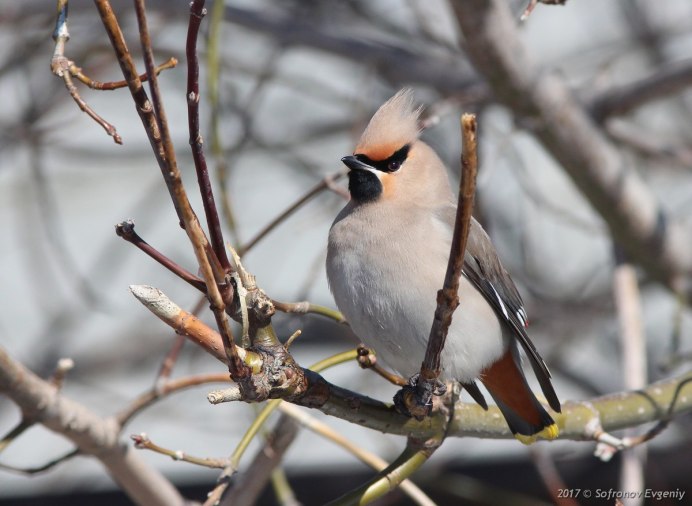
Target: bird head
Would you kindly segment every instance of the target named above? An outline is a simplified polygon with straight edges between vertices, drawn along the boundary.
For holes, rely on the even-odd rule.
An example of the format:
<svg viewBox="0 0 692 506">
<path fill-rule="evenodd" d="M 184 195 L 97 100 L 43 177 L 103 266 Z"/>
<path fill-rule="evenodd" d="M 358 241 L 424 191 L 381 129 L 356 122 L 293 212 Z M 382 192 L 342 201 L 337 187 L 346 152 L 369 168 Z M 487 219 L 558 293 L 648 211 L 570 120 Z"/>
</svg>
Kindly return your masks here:
<svg viewBox="0 0 692 506">
<path fill-rule="evenodd" d="M 346 156 L 341 160 L 349 169 L 349 189 L 353 201 L 358 204 L 378 202 L 396 202 L 405 203 L 412 201 L 423 203 L 428 200 L 439 199 L 449 192 L 449 185 L 443 163 L 432 149 L 419 139 L 419 116 L 422 108 L 414 106 L 412 89 L 404 88 L 386 102 L 376 111 L 362 135 L 352 155 Z"/>
</svg>

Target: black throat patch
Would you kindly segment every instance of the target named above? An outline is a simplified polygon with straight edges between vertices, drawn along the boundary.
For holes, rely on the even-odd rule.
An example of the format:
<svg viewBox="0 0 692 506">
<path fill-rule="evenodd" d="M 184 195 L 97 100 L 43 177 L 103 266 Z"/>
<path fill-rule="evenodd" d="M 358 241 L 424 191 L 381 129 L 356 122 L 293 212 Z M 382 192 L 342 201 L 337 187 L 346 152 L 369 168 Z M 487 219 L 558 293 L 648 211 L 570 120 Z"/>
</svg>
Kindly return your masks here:
<svg viewBox="0 0 692 506">
<path fill-rule="evenodd" d="M 383 185 L 375 174 L 366 170 L 352 170 L 348 173 L 349 179 L 349 191 L 353 199 L 357 202 L 362 203 L 371 202 L 377 200 L 383 191 Z"/>
</svg>

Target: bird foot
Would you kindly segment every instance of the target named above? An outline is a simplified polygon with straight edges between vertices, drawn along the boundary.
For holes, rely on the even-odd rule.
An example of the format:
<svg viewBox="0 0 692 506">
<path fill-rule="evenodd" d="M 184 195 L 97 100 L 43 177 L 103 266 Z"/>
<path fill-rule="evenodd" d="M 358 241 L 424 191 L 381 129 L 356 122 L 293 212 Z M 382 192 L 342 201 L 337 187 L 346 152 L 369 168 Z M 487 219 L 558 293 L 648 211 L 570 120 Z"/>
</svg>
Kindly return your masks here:
<svg viewBox="0 0 692 506">
<path fill-rule="evenodd" d="M 447 387 L 443 382 L 438 379 L 431 379 L 421 378 L 421 374 L 416 374 L 408 379 L 408 384 L 404 386 L 398 391 L 394 397 L 394 402 L 395 408 L 398 412 L 407 416 L 412 417 L 420 421 L 431 414 L 433 405 L 433 396 L 441 396 L 446 393 Z"/>
</svg>

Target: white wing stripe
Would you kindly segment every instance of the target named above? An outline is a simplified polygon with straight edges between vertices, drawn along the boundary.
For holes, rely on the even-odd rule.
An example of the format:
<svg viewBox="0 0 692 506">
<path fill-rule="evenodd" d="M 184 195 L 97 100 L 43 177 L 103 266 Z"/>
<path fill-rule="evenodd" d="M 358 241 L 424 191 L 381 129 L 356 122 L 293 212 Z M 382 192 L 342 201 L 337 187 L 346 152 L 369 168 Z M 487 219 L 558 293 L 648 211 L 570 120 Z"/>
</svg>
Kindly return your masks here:
<svg viewBox="0 0 692 506">
<path fill-rule="evenodd" d="M 504 316 L 506 320 L 509 320 L 509 316 L 505 305 L 502 299 L 492 283 L 488 283 L 489 285 L 492 289 L 495 295 L 495 296 L 499 303 L 502 310 Z"/>
</svg>

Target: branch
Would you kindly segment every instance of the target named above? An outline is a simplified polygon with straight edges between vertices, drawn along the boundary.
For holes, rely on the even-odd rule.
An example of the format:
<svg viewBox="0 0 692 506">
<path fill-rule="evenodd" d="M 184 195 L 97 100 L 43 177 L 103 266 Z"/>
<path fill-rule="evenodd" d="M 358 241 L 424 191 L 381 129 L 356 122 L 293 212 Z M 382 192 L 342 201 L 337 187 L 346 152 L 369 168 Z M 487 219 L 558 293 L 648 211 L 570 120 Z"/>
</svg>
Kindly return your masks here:
<svg viewBox="0 0 692 506">
<path fill-rule="evenodd" d="M 432 396 L 444 393 L 446 387 L 439 381 L 441 356 L 454 312 L 459 304 L 458 292 L 467 241 L 471 223 L 477 172 L 477 152 L 476 133 L 477 127 L 475 115 L 465 113 L 461 119 L 462 143 L 461 174 L 456 215 L 451 247 L 443 287 L 437 294 L 437 304 L 424 358 L 414 392 L 410 387 L 404 387 L 394 400 L 398 407 L 403 401 L 403 410 L 418 418 L 429 415 L 432 409 Z"/>
<path fill-rule="evenodd" d="M 58 393 L 57 388 L 34 374 L 9 356 L 4 349 L 0 348 L 0 389 L 19 406 L 25 419 L 40 423 L 49 429 L 64 436 L 76 445 L 82 453 L 96 457 L 106 468 L 113 478 L 136 503 L 151 505 L 183 505 L 187 503 L 166 478 L 145 464 L 128 445 L 122 442 L 119 437 L 120 427 L 114 418 L 102 418 L 78 403 Z"/>
<path fill-rule="evenodd" d="M 335 182 L 346 174 L 345 170 L 337 172 L 326 176 L 318 183 L 267 225 L 251 239 L 239 249 L 238 253 L 241 257 L 252 248 L 275 228 L 325 189 L 329 189 Z"/>
<path fill-rule="evenodd" d="M 354 456 L 367 465 L 379 471 L 384 470 L 387 466 L 386 462 L 377 455 L 357 445 L 348 439 L 325 423 L 301 409 L 288 403 L 281 403 L 279 408 L 283 413 L 299 423 L 310 431 L 339 446 Z M 418 487 L 414 483 L 407 479 L 403 479 L 400 483 L 401 488 L 414 502 L 420 506 L 435 506 L 431 499 Z"/>
<path fill-rule="evenodd" d="M 77 67 L 74 63 L 70 61 L 69 71 L 71 75 L 91 89 L 102 91 L 110 91 L 123 88 L 128 86 L 128 82 L 124 80 L 108 82 L 101 82 L 90 78 L 83 73 L 81 68 Z M 154 71 L 158 76 L 162 71 L 175 67 L 178 62 L 176 58 L 172 57 L 165 62 L 155 67 Z M 139 75 L 139 79 L 143 82 L 148 81 L 148 76 L 145 72 Z"/>
<path fill-rule="evenodd" d="M 229 371 L 235 380 L 250 377 L 250 371 L 242 362 L 233 343 L 233 338 L 229 320 L 225 310 L 226 306 L 217 283 L 226 283 L 225 274 L 212 251 L 196 216 L 190 205 L 176 160 L 163 106 L 159 96 L 157 76 L 153 71 L 153 60 L 142 0 L 136 0 L 136 9 L 142 44 L 149 73 L 153 105 L 149 100 L 136 71 L 135 66 L 112 8 L 107 0 L 96 0 L 99 13 L 129 87 L 137 109 L 153 148 L 158 163 L 179 217 L 191 243 L 206 285 L 207 293 L 216 322 L 223 339 L 224 349 L 228 356 Z"/>
<path fill-rule="evenodd" d="M 115 226 L 116 235 L 117 235 L 135 246 L 160 264 L 171 272 L 206 295 L 206 285 L 204 281 L 164 255 L 149 244 L 135 232 L 135 225 L 133 221 L 129 220 L 120 223 Z"/>
<path fill-rule="evenodd" d="M 391 464 L 380 472 L 373 479 L 356 489 L 329 503 L 329 506 L 348 506 L 356 504 L 361 505 L 368 504 L 382 497 L 395 489 L 424 464 L 441 444 L 444 437 L 442 432 L 428 439 L 420 440 L 409 438 L 407 446 L 400 456 Z"/>
<path fill-rule="evenodd" d="M 624 85 L 613 87 L 593 99 L 587 106 L 595 121 L 601 122 L 610 117 L 625 114 L 646 103 L 678 93 L 692 85 L 692 58 L 677 62 L 667 63 L 659 67 L 650 75 L 638 80 Z"/>
<path fill-rule="evenodd" d="M 402 47 L 383 41 L 376 42 L 335 33 L 326 30 L 321 26 L 301 18 L 270 16 L 258 11 L 228 6 L 225 11 L 228 21 L 252 30 L 269 35 L 281 46 L 293 45 L 306 46 L 324 52 L 337 55 L 378 70 L 381 75 L 393 83 L 415 83 L 433 87 L 444 94 L 462 94 L 470 96 L 477 104 L 488 101 L 492 93 L 489 86 L 464 68 L 450 64 L 451 58 L 458 59 L 458 55 L 440 56 L 440 54 L 414 53 Z M 587 108 L 599 122 L 611 115 L 622 114 L 649 101 L 686 89 L 692 84 L 691 65 L 690 59 L 683 62 L 668 64 L 653 71 L 651 76 L 603 93 L 591 99 Z M 549 0 L 541 3 L 560 3 L 562 0 Z"/>
<path fill-rule="evenodd" d="M 234 480 L 232 487 L 227 489 L 230 483 L 230 476 L 223 475 L 217 486 L 203 506 L 216 505 L 223 495 L 221 506 L 252 506 L 257 504 L 257 499 L 264 489 L 271 476 L 272 471 L 282 462 L 286 452 L 294 441 L 299 432 L 300 427 L 296 421 L 286 415 L 282 415 L 277 421 L 274 429 L 267 437 L 264 444 L 246 470 Z"/>
<path fill-rule="evenodd" d="M 258 32 L 270 34 L 279 47 L 292 46 L 306 46 L 353 60 L 370 68 L 375 68 L 379 75 L 388 80 L 399 83 L 416 83 L 434 86 L 443 93 L 467 91 L 488 98 L 488 87 L 476 79 L 465 65 L 459 65 L 458 54 L 447 53 L 446 58 L 429 52 L 421 54 L 383 40 L 377 41 L 369 41 L 361 37 L 352 37 L 335 33 L 322 25 L 308 21 L 306 17 L 272 16 L 253 10 L 226 6 L 226 18 L 230 22 Z"/>
<path fill-rule="evenodd" d="M 678 414 L 692 410 L 692 371 L 685 374 L 652 384 L 645 389 L 629 392 L 620 392 L 585 401 L 574 401 L 565 403 L 562 408 L 562 414 L 552 413 L 560 428 L 560 439 L 573 440 L 594 440 L 594 423 L 604 431 L 611 431 L 659 420 L 668 420 Z M 295 404 L 317 409 L 324 413 L 368 428 L 386 433 L 424 438 L 433 435 L 448 423 L 444 413 L 435 413 L 421 422 L 397 413 L 393 406 L 331 384 L 319 375 L 309 370 L 303 370 L 305 386 L 295 390 L 282 391 L 279 384 L 274 395 Z M 140 300 L 167 324 L 178 330 L 219 360 L 225 362 L 227 358 L 222 350 L 223 345 L 220 334 L 199 321 L 195 321 L 171 301 L 161 294 L 149 301 L 145 296 Z M 454 417 L 446 436 L 511 439 L 512 435 L 498 409 L 491 405 L 487 411 L 474 403 L 456 402 L 453 409 Z M 237 389 L 234 400 L 244 400 L 242 393 Z M 151 293 L 159 291 L 145 287 L 135 287 Z M 161 317 L 173 313 L 179 316 L 173 319 Z M 195 325 L 179 326 L 190 319 Z M 259 367 L 258 362 L 249 361 L 253 368 Z M 246 350 L 238 349 L 239 353 L 253 353 Z"/>
<path fill-rule="evenodd" d="M 672 221 L 636 173 L 628 169 L 618 150 L 608 141 L 570 92 L 565 82 L 555 74 L 541 73 L 537 70 L 521 40 L 513 17 L 506 3 L 499 0 L 456 0 L 453 4 L 458 23 L 466 39 L 466 50 L 478 69 L 492 86 L 496 97 L 514 112 L 517 122 L 528 127 L 562 166 L 595 209 L 607 223 L 614 238 L 631 259 L 643 266 L 651 276 L 675 291 L 690 289 L 685 284 L 692 271 L 692 257 L 688 253 L 692 246 L 692 234 L 679 223 Z"/>
<path fill-rule="evenodd" d="M 56 22 L 53 37 L 56 43 L 51 62 L 51 69 L 54 74 L 62 79 L 66 88 L 79 108 L 95 121 L 105 130 L 108 135 L 112 137 L 117 144 L 122 144 L 122 139 L 114 126 L 105 120 L 92 109 L 80 96 L 72 80 L 72 75 L 71 70 L 76 67 L 73 62 L 65 57 L 65 52 L 66 44 L 70 37 L 67 26 L 68 8 L 68 0 L 58 0 Z"/>
<path fill-rule="evenodd" d="M 203 139 L 200 133 L 199 122 L 199 102 L 200 98 L 199 85 L 199 64 L 197 54 L 197 41 L 200 24 L 206 12 L 204 0 L 194 0 L 190 5 L 190 17 L 187 36 L 186 49 L 186 55 L 188 64 L 187 81 L 187 93 L 189 140 L 200 190 L 212 248 L 222 267 L 226 273 L 230 273 L 232 269 L 227 255 L 220 223 L 203 148 Z"/>
</svg>

